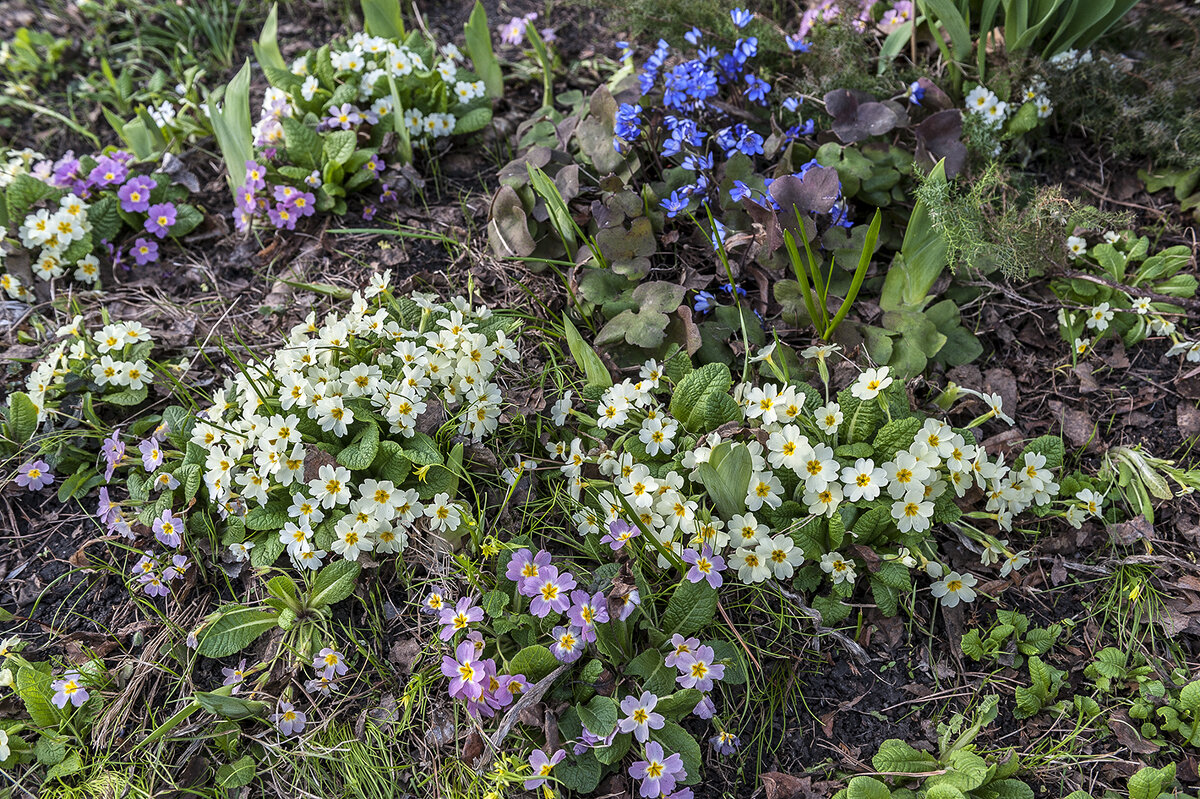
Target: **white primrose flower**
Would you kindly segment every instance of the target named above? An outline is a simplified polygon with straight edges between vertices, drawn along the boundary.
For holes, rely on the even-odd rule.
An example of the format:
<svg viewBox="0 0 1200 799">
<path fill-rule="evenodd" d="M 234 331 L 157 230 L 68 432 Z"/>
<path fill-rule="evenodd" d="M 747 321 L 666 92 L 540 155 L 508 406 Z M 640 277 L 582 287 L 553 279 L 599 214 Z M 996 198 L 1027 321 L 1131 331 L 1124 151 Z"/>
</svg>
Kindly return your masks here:
<svg viewBox="0 0 1200 799">
<path fill-rule="evenodd" d="M 1114 315 L 1109 303 L 1104 302 L 1090 310 L 1086 323 L 1086 327 L 1103 333 L 1108 327 Z"/>
<path fill-rule="evenodd" d="M 853 562 L 846 560 L 838 552 L 830 552 L 822 555 L 820 565 L 823 571 L 830 575 L 835 584 L 846 582 L 854 583 L 856 576 Z"/>
<path fill-rule="evenodd" d="M 844 418 L 843 414 L 837 402 L 830 402 L 814 411 L 814 416 L 817 426 L 825 433 L 829 435 L 835 435 Z"/>
<path fill-rule="evenodd" d="M 877 368 L 868 369 L 860 374 L 851 388 L 851 392 L 854 397 L 864 401 L 874 399 L 894 381 L 889 375 L 889 367 L 885 366 Z"/>
<path fill-rule="evenodd" d="M 876 467 L 873 460 L 868 458 L 858 458 L 853 467 L 848 466 L 843 468 L 841 472 L 841 479 L 846 487 L 846 497 L 851 503 L 863 500 L 871 501 L 877 498 L 882 488 L 887 486 L 888 480 L 886 471 L 882 468 Z"/>
<path fill-rule="evenodd" d="M 955 607 L 961 602 L 970 603 L 977 597 L 973 588 L 977 583 L 977 578 L 970 574 L 962 575 L 952 570 L 944 579 L 934 583 L 931 587 L 931 592 L 933 596 L 940 599 L 942 607 Z"/>
<path fill-rule="evenodd" d="M 1081 237 L 1075 236 L 1071 236 L 1067 238 L 1066 246 L 1067 244 L 1068 254 L 1072 259 L 1076 259 L 1087 253 L 1087 241 Z"/>
</svg>

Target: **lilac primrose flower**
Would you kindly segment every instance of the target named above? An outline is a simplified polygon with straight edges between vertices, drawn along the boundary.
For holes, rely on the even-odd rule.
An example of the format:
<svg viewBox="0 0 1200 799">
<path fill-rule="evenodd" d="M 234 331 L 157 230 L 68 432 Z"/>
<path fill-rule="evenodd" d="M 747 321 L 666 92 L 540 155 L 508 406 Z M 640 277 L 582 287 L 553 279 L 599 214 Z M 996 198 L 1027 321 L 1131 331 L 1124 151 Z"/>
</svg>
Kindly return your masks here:
<svg viewBox="0 0 1200 799">
<path fill-rule="evenodd" d="M 120 464 L 124 457 L 125 451 L 125 443 L 119 439 L 120 428 L 115 428 L 109 438 L 104 439 L 102 446 L 102 454 L 106 461 L 105 478 L 106 481 L 111 480 L 113 474 L 116 467 Z"/>
<path fill-rule="evenodd" d="M 754 13 L 742 8 L 734 8 L 730 10 L 730 15 L 734 25 L 740 29 L 746 27 L 754 18 Z"/>
<path fill-rule="evenodd" d="M 483 620 L 484 613 L 482 608 L 473 606 L 473 599 L 464 596 L 458 600 L 455 608 L 444 608 L 439 611 L 439 622 L 443 627 L 439 634 L 440 640 L 449 641 L 459 630 L 467 630 L 470 624 L 478 623 Z"/>
<path fill-rule="evenodd" d="M 93 186 L 100 187 L 117 185 L 123 183 L 129 175 L 129 169 L 125 164 L 113 157 L 105 155 L 97 159 L 97 164 L 88 175 L 88 183 Z"/>
<path fill-rule="evenodd" d="M 622 519 L 617 519 L 610 522 L 608 526 L 608 532 L 601 538 L 601 542 L 609 545 L 613 551 L 617 551 L 621 549 L 627 541 L 640 535 L 640 530 Z"/>
<path fill-rule="evenodd" d="M 276 725 L 282 734 L 289 736 L 302 733 L 306 725 L 306 717 L 304 713 L 294 709 L 293 704 L 286 702 L 280 702 L 277 712 L 270 717 L 270 721 Z"/>
<path fill-rule="evenodd" d="M 132 252 L 135 261 L 137 265 L 142 266 L 157 261 L 158 257 L 158 244 L 154 241 L 140 237 L 135 240 Z"/>
<path fill-rule="evenodd" d="M 550 648 L 552 653 L 560 662 L 567 663 L 573 662 L 582 656 L 584 648 L 584 642 L 579 628 L 560 625 L 551 630 L 554 642 Z"/>
<path fill-rule="evenodd" d="M 724 756 L 736 753 L 741 744 L 740 739 L 728 731 L 722 729 L 718 734 L 712 737 L 709 742 L 713 747 L 716 754 Z"/>
<path fill-rule="evenodd" d="M 556 750 L 553 755 L 548 757 L 543 750 L 537 749 L 531 753 L 529 763 L 532 774 L 531 778 L 524 781 L 523 788 L 528 791 L 533 790 L 543 785 L 547 780 L 554 766 L 558 764 L 566 755 L 565 749 Z"/>
<path fill-rule="evenodd" d="M 524 585 L 524 593 L 532 597 L 530 612 L 541 619 L 552 612 L 559 613 L 565 612 L 570 608 L 569 592 L 577 586 L 576 580 L 570 572 L 559 573 L 555 566 L 545 566 L 537 577 L 527 578 Z"/>
<path fill-rule="evenodd" d="M 708 720 L 714 717 L 716 713 L 716 707 L 710 695 L 705 694 L 692 711 L 692 714 L 701 719 Z"/>
<path fill-rule="evenodd" d="M 222 673 L 224 677 L 222 685 L 227 686 L 233 686 L 231 693 L 236 694 L 240 689 L 241 684 L 246 680 L 246 661 L 243 657 L 235 668 L 222 668 Z"/>
<path fill-rule="evenodd" d="M 348 668 L 341 653 L 329 647 L 325 647 L 314 657 L 313 664 L 314 670 L 324 675 L 326 679 L 332 680 L 336 677 L 344 675 L 348 672 Z"/>
<path fill-rule="evenodd" d="M 248 160 L 244 163 L 246 174 L 243 189 L 247 190 L 252 193 L 265 188 L 266 183 L 265 180 L 266 173 L 265 169 L 253 160 Z"/>
<path fill-rule="evenodd" d="M 89 698 L 89 694 L 85 686 L 81 684 L 81 675 L 75 671 L 69 671 L 60 679 L 52 683 L 51 687 L 55 692 L 51 700 L 54 705 L 60 709 L 64 709 L 68 702 L 77 708 L 83 705 Z"/>
<path fill-rule="evenodd" d="M 580 628 L 582 637 L 585 642 L 596 641 L 595 623 L 606 623 L 610 621 L 606 599 L 602 592 L 597 592 L 590 596 L 583 590 L 571 592 L 572 606 L 568 613 L 570 620 L 576 627 Z"/>
<path fill-rule="evenodd" d="M 299 215 L 292 212 L 290 204 L 278 203 L 273 208 L 268 211 L 268 216 L 273 225 L 278 229 L 294 230 Z"/>
<path fill-rule="evenodd" d="M 620 708 L 625 717 L 619 720 L 617 729 L 623 733 L 632 733 L 637 740 L 644 743 L 649 737 L 651 729 L 661 729 L 666 721 L 663 715 L 654 711 L 659 698 L 649 691 L 644 691 L 640 697 L 627 696 L 620 702 Z"/>
<path fill-rule="evenodd" d="M 160 466 L 163 462 L 164 457 L 157 441 L 152 437 L 144 440 L 139 444 L 139 450 L 142 454 L 143 466 L 146 472 L 152 472 Z"/>
<path fill-rule="evenodd" d="M 551 557 L 547 551 L 540 550 L 534 555 L 526 548 L 522 548 L 514 553 L 507 566 L 505 575 L 508 580 L 516 583 L 520 589 L 528 578 L 536 577 L 540 574 L 540 570 L 550 565 Z"/>
<path fill-rule="evenodd" d="M 614 728 L 607 737 L 603 738 L 594 734 L 583 724 L 581 732 L 580 739 L 573 744 L 573 753 L 577 756 L 582 754 L 590 749 L 611 745 L 618 731 Z"/>
<path fill-rule="evenodd" d="M 117 191 L 122 210 L 130 213 L 147 211 L 150 206 L 150 194 L 157 184 L 147 176 L 137 176 L 130 180 Z"/>
<path fill-rule="evenodd" d="M 478 701 L 483 695 L 483 681 L 487 675 L 485 665 L 477 659 L 475 644 L 470 641 L 464 641 L 458 645 L 455 651 L 455 657 L 443 656 L 441 667 L 443 675 L 451 678 L 449 693 L 452 697 Z"/>
<path fill-rule="evenodd" d="M 170 591 L 159 575 L 151 573 L 140 576 L 139 581 L 142 583 L 143 589 L 148 596 L 155 597 L 165 597 L 169 595 Z"/>
<path fill-rule="evenodd" d="M 711 646 L 700 645 L 694 652 L 683 655 L 676 661 L 676 668 L 681 672 L 676 681 L 684 688 L 693 688 L 706 692 L 711 690 L 714 680 L 719 680 L 724 677 L 725 665 L 713 663 L 715 653 Z"/>
<path fill-rule="evenodd" d="M 20 486 L 24 487 L 31 491 L 38 491 L 54 482 L 56 477 L 49 471 L 49 465 L 41 459 L 26 463 L 19 467 L 15 482 Z"/>
<path fill-rule="evenodd" d="M 377 208 L 373 205 L 369 204 L 365 204 L 362 209 L 362 217 L 365 221 L 369 221 L 373 219 L 377 212 Z"/>
<path fill-rule="evenodd" d="M 689 582 L 697 583 L 706 580 L 713 589 L 719 588 L 723 582 L 722 572 L 726 566 L 725 561 L 721 556 L 714 554 L 706 543 L 699 554 L 692 549 L 685 549 L 682 554 L 682 559 L 693 566 L 686 575 Z"/>
<path fill-rule="evenodd" d="M 160 239 L 165 238 L 176 221 L 177 215 L 176 207 L 170 203 L 161 203 L 149 207 L 148 216 L 144 224 L 146 231 Z"/>
<path fill-rule="evenodd" d="M 641 603 L 640 593 L 637 589 L 633 589 L 621 600 L 623 603 L 618 615 L 619 621 L 625 621 L 637 608 Z"/>
<path fill-rule="evenodd" d="M 641 780 L 640 796 L 650 799 L 671 793 L 677 782 L 687 777 L 680 754 L 676 753 L 667 757 L 661 745 L 655 741 L 650 741 L 645 748 L 645 760 L 637 761 L 630 766 L 629 775 L 635 779 Z"/>
<path fill-rule="evenodd" d="M 677 667 L 677 665 L 684 656 L 695 652 L 700 645 L 699 639 L 693 637 L 687 638 L 677 633 L 672 635 L 671 644 L 673 648 L 671 652 L 666 656 L 664 662 L 667 667 Z"/>
<path fill-rule="evenodd" d="M 182 541 L 182 533 L 184 526 L 182 519 L 174 515 L 170 509 L 165 509 L 160 517 L 153 522 L 153 531 L 157 540 L 165 546 L 178 547 Z"/>
<path fill-rule="evenodd" d="M 362 118 L 360 112 L 351 103 L 346 103 L 339 107 L 333 107 L 330 111 L 330 115 L 326 121 L 330 128 L 340 128 L 343 130 L 350 130 L 353 126 L 362 122 Z"/>
</svg>

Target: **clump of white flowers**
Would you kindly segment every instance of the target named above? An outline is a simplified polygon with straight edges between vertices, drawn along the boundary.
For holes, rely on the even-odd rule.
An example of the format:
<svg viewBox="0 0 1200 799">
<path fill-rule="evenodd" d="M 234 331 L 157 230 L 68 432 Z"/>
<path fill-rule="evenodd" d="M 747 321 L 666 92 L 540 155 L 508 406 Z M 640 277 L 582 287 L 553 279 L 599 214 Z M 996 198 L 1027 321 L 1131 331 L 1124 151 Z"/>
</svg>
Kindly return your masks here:
<svg viewBox="0 0 1200 799">
<path fill-rule="evenodd" d="M 717 586 L 726 577 L 751 585 L 770 579 L 789 580 L 808 564 L 808 580 L 825 578 L 836 591 L 849 592 L 865 567 L 840 543 L 863 518 L 871 517 L 872 543 L 883 560 L 938 577 L 944 572 L 928 543 L 936 523 L 968 523 L 957 503 L 972 489 L 983 496 L 971 519 L 989 519 L 997 532 L 1012 530 L 1014 517 L 1029 508 L 1047 506 L 1060 488 L 1043 454 L 1031 450 L 1009 466 L 1003 455 L 990 458 L 968 429 L 956 429 L 943 420 L 910 415 L 902 392 L 885 367 L 867 369 L 834 399 L 798 382 L 722 384 L 714 365 L 669 380 L 664 365 L 652 360 L 642 366 L 638 380 L 628 379 L 605 388 L 592 407 L 580 407 L 569 392 L 552 406 L 557 424 L 576 416 L 585 426 L 580 435 L 551 439 L 546 445 L 577 508 L 573 518 L 580 536 L 600 536 L 599 545 L 649 558 L 664 568 L 673 562 L 704 565 L 688 578 Z M 1011 551 L 1006 542 L 992 547 L 1007 574 L 1028 562 L 1025 553 Z M 979 395 L 989 410 L 969 426 L 997 417 L 1011 423 L 997 395 Z M 721 417 L 699 422 L 696 413 L 724 406 Z M 714 395 L 723 384 L 733 402 L 725 407 Z M 996 542 L 994 536 L 977 531 L 979 541 Z M 727 493 L 732 486 L 746 487 L 737 497 Z M 700 373 L 712 384 L 699 391 Z M 736 471 L 726 465 L 740 459 L 743 465 Z"/>
<path fill-rule="evenodd" d="M 248 364 L 224 383 L 189 434 L 203 457 L 203 483 L 222 513 L 246 518 L 249 529 L 263 531 L 255 541 L 229 541 L 232 560 L 262 557 L 272 561 L 284 547 L 297 568 L 318 569 L 331 553 L 351 561 L 364 552 L 395 553 L 403 550 L 414 527 L 452 534 L 469 516 L 450 491 L 438 491 L 425 473 L 442 458 L 430 433 L 447 423 L 475 442 L 497 429 L 503 403 L 501 389 L 494 381 L 500 363 L 517 359 L 516 345 L 507 335 L 516 324 L 457 296 L 447 307 L 420 293 L 394 300 L 386 277 L 376 276 L 365 294 L 355 293 L 349 313 L 330 313 L 319 323 L 314 312 L 292 330 L 285 345 L 260 362 Z"/>
</svg>

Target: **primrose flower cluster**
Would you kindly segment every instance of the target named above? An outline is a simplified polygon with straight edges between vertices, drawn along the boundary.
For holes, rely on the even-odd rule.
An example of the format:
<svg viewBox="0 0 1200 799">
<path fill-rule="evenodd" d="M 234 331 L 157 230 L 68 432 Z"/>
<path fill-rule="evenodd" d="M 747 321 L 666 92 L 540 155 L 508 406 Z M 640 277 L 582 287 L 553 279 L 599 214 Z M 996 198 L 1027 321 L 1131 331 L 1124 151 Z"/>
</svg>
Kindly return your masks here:
<svg viewBox="0 0 1200 799">
<path fill-rule="evenodd" d="M 51 347 L 45 358 L 36 364 L 26 379 L 25 393 L 37 410 L 39 423 L 46 422 L 67 394 L 88 391 L 93 397 L 121 405 L 133 405 L 144 399 L 154 379 L 154 369 L 148 361 L 155 342 L 149 330 L 138 321 L 110 322 L 89 334 L 85 328 L 82 316 L 75 316 L 70 323 L 57 329 L 54 336 L 60 340 Z M 186 368 L 186 362 L 162 363 L 161 368 L 177 373 Z"/>
<path fill-rule="evenodd" d="M 364 296 L 356 293 L 349 314 L 330 314 L 319 324 L 313 313 L 290 333 L 287 344 L 261 361 L 246 365 L 214 394 L 212 404 L 195 416 L 175 412 L 139 449 L 142 455 L 130 499 L 147 506 L 151 491 L 175 492 L 182 506 L 203 486 L 210 507 L 226 520 L 225 561 L 271 565 L 285 550 L 294 567 L 315 571 L 331 556 L 353 561 L 364 553 L 394 554 L 404 550 L 413 531 L 451 537 L 471 516 L 457 500 L 457 464 L 462 460 L 461 444 L 448 458 L 427 432 L 448 423 L 461 435 L 478 442 L 498 426 L 503 396 L 494 380 L 499 363 L 516 359 L 515 343 L 505 335 L 515 324 L 461 298 L 444 307 L 422 294 L 395 300 L 385 277 L 376 277 Z M 143 524 L 169 525 L 171 537 L 158 540 L 173 546 L 185 523 L 152 503 L 141 511 Z"/>
<path fill-rule="evenodd" d="M 760 430 L 745 443 L 702 428 L 687 405 L 703 369 L 672 385 L 657 362 L 644 364 L 638 381 L 627 380 L 607 388 L 596 405 L 576 409 L 570 393 L 554 407 L 556 423 L 577 416 L 585 434 L 549 445 L 571 497 L 580 504 L 575 519 L 579 535 L 596 537 L 615 552 L 624 549 L 666 567 L 677 560 L 687 568 L 687 580 L 718 586 L 731 577 L 745 584 L 791 579 L 805 564 L 824 573 L 834 586 L 852 587 L 860 566 L 853 557 L 822 545 L 820 537 L 792 533 L 816 522 L 863 537 L 856 523 L 878 540 L 882 557 L 911 568 L 920 564 L 935 579 L 944 572 L 927 543 L 937 522 L 963 522 L 957 504 L 973 486 L 985 493 L 987 506 L 973 515 L 990 520 L 1000 532 L 1012 530 L 1013 518 L 1027 509 L 1046 506 L 1057 496 L 1058 486 L 1043 454 L 1028 452 L 1010 468 L 1003 455 L 991 459 L 967 429 L 955 429 L 942 420 L 904 415 L 887 403 L 893 383 L 886 367 L 867 370 L 835 399 L 822 400 L 812 388 L 794 383 L 735 386 L 725 419 Z M 727 485 L 745 486 L 740 494 L 715 500 L 725 492 L 713 486 L 712 464 L 727 463 L 736 451 L 745 466 L 722 477 Z M 1004 416 L 998 396 L 982 395 L 990 410 L 972 424 Z M 1023 554 L 1004 550 L 1005 574 L 1028 561 Z M 822 346 L 806 353 L 824 360 L 833 349 Z M 722 385 L 714 369 L 706 367 L 712 390 Z M 659 401 L 664 391 L 673 394 L 669 410 Z M 864 433 L 875 428 L 873 445 Z"/>
<path fill-rule="evenodd" d="M 260 116 L 253 129 L 256 157 L 246 164 L 246 179 L 238 191 L 234 218 L 239 230 L 245 230 L 256 221 L 267 222 L 276 229 L 294 229 L 297 220 L 318 210 L 342 212 L 346 196 L 378 186 L 378 203 L 393 201 L 397 197 L 384 178 L 388 158 L 402 162 L 410 156 L 385 148 L 385 135 L 395 130 L 403 133 L 406 141 L 423 150 L 454 133 L 468 133 L 484 127 L 492 115 L 484 84 L 463 66 L 463 54 L 451 43 L 435 49 L 434 42 L 412 37 L 403 41 L 357 33 L 348 38 L 305 53 L 293 61 L 289 70 L 266 70 L 271 85 L 264 94 Z M 365 205 L 366 216 L 373 216 L 376 205 Z M 403 118 L 395 118 L 398 101 Z"/>
<path fill-rule="evenodd" d="M 1196 296 L 1198 281 L 1184 271 L 1192 256 L 1187 245 L 1180 245 L 1149 255 L 1149 241 L 1144 237 L 1135 237 L 1129 232 L 1105 231 L 1100 242 L 1089 248 L 1087 238 L 1077 235 L 1067 237 L 1066 246 L 1073 268 L 1090 269 L 1126 287 L 1115 287 L 1077 280 L 1057 281 L 1052 287 L 1065 303 L 1058 313 L 1059 333 L 1071 346 L 1074 359 L 1087 358 L 1107 335 L 1119 337 L 1127 348 L 1151 336 L 1164 337 L 1171 344 L 1164 357 L 1180 356 L 1188 362 L 1200 362 L 1200 344 L 1181 324 L 1188 318 L 1183 307 L 1170 301 L 1171 297 L 1187 298 Z"/>
<path fill-rule="evenodd" d="M 169 177 L 161 173 L 137 174 L 133 154 L 119 150 L 77 158 L 70 152 L 55 161 L 29 150 L 7 152 L 8 163 L 0 173 L 0 186 L 8 192 L 10 217 L 16 226 L 15 237 L 30 258 L 32 274 L 46 282 L 70 274 L 75 280 L 94 287 L 100 280 L 100 254 L 114 267 L 128 267 L 129 258 L 139 267 L 158 261 L 160 244 L 168 237 L 177 238 L 191 232 L 202 219 L 198 210 L 181 202 L 188 192 L 182 186 L 172 185 Z M 0 287 L 12 299 L 32 300 L 31 290 L 9 271 L 0 277 Z M 128 228 L 136 238 L 128 247 L 117 241 Z"/>
</svg>

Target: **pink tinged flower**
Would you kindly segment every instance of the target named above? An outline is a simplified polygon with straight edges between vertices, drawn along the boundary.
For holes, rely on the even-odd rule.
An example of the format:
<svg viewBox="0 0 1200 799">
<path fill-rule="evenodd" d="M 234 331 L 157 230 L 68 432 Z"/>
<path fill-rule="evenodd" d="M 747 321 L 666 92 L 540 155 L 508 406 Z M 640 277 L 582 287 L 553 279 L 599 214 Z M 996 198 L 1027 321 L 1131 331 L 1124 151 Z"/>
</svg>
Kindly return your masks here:
<svg viewBox="0 0 1200 799">
<path fill-rule="evenodd" d="M 348 668 L 341 653 L 329 647 L 325 647 L 314 657 L 313 666 L 314 670 L 323 675 L 326 679 L 331 680 L 347 673 Z"/>
<path fill-rule="evenodd" d="M 644 742 L 648 739 L 651 729 L 660 729 L 664 726 L 665 720 L 663 715 L 653 712 L 659 698 L 652 693 L 646 690 L 640 697 L 627 696 L 620 702 L 620 710 L 626 715 L 618 721 L 618 730 L 623 733 L 632 733 L 639 742 Z"/>
<path fill-rule="evenodd" d="M 533 790 L 543 785 L 549 777 L 554 766 L 558 764 L 566 755 L 565 749 L 559 749 L 549 757 L 541 749 L 531 752 L 529 763 L 533 777 L 524 781 L 524 790 Z"/>
<path fill-rule="evenodd" d="M 646 745 L 645 754 L 646 760 L 634 762 L 629 769 L 630 776 L 641 781 L 640 796 L 650 799 L 673 791 L 678 781 L 687 777 L 680 755 L 676 753 L 666 757 L 659 742 L 652 741 Z"/>
<path fill-rule="evenodd" d="M 519 590 L 527 578 L 539 576 L 540 569 L 550 565 L 551 557 L 548 552 L 540 550 L 534 555 L 526 547 L 514 553 L 507 566 L 505 575 L 508 580 L 517 583 Z"/>
<path fill-rule="evenodd" d="M 702 551 L 698 553 L 691 549 L 684 550 L 681 558 L 692 566 L 686 576 L 691 583 L 698 583 L 706 580 L 713 589 L 719 588 L 723 583 L 723 577 L 721 573 L 727 566 L 723 557 L 714 554 L 708 545 L 704 545 Z"/>
<path fill-rule="evenodd" d="M 160 239 L 165 238 L 176 221 L 177 213 L 176 207 L 170 203 L 161 203 L 149 207 L 147 212 L 148 216 L 144 224 L 145 230 Z"/>
<path fill-rule="evenodd" d="M 532 597 L 530 612 L 541 619 L 552 612 L 559 613 L 565 612 L 570 608 L 569 592 L 578 585 L 570 572 L 560 574 L 555 566 L 545 566 L 537 577 L 527 578 L 523 593 Z"/>
<path fill-rule="evenodd" d="M 65 708 L 68 703 L 77 708 L 83 705 L 90 698 L 87 689 L 81 682 L 81 676 L 78 672 L 72 671 L 64 674 L 62 678 L 52 683 L 51 687 L 55 692 L 51 700 L 54 705 L 60 709 Z"/>
<path fill-rule="evenodd" d="M 707 720 L 713 718 L 716 713 L 716 708 L 711 696 L 706 694 L 697 704 L 691 713 L 702 720 Z"/>
<path fill-rule="evenodd" d="M 142 266 L 157 261 L 158 257 L 158 245 L 156 241 L 140 237 L 135 240 L 132 251 L 133 256 L 137 265 Z"/>
<path fill-rule="evenodd" d="M 184 526 L 183 520 L 174 515 L 170 509 L 166 509 L 159 518 L 154 521 L 152 528 L 157 540 L 165 546 L 172 547 L 178 547 L 182 541 L 182 533 Z"/>
<path fill-rule="evenodd" d="M 160 466 L 163 462 L 164 457 L 157 441 L 152 437 L 142 441 L 139 445 L 139 450 L 142 455 L 144 469 L 148 472 L 152 472 Z"/>
<path fill-rule="evenodd" d="M 486 676 L 485 665 L 476 659 L 475 643 L 465 640 L 456 647 L 455 657 L 444 656 L 441 668 L 443 675 L 451 679 L 449 692 L 450 696 L 467 700 L 479 700 L 483 693 L 483 681 Z"/>
<path fill-rule="evenodd" d="M 552 634 L 554 641 L 551 647 L 551 652 L 560 662 L 569 663 L 579 659 L 583 655 L 584 645 L 581 629 L 574 627 L 560 626 L 553 628 Z"/>
<path fill-rule="evenodd" d="M 222 668 L 222 672 L 224 679 L 222 685 L 227 686 L 233 686 L 231 693 L 235 694 L 239 691 L 241 683 L 245 681 L 246 661 L 244 657 L 235 668 Z"/>
<path fill-rule="evenodd" d="M 713 663 L 715 652 L 711 647 L 700 645 L 695 652 L 683 656 L 677 661 L 676 666 L 680 672 L 677 681 L 682 688 L 694 688 L 706 692 L 712 689 L 714 680 L 719 680 L 723 678 L 725 665 Z"/>
<path fill-rule="evenodd" d="M 37 491 L 55 482 L 55 476 L 50 472 L 48 464 L 41 459 L 28 462 L 19 467 L 16 479 L 18 485 L 26 488 L 30 491 Z"/>
<path fill-rule="evenodd" d="M 667 655 L 664 662 L 667 667 L 677 667 L 677 665 L 683 657 L 695 653 L 700 646 L 700 642 L 698 638 L 685 638 L 681 635 L 676 633 L 672 635 L 671 644 L 673 648 L 671 652 Z"/>
<path fill-rule="evenodd" d="M 443 627 L 439 634 L 440 640 L 449 641 L 459 630 L 467 630 L 471 624 L 477 624 L 483 620 L 483 609 L 473 606 L 471 598 L 464 597 L 459 599 L 455 607 L 441 609 L 439 616 L 439 622 Z"/>
<path fill-rule="evenodd" d="M 100 488 L 98 497 L 97 514 L 98 519 L 103 523 L 107 524 L 114 515 L 119 512 L 120 505 L 111 499 L 107 486 Z"/>
<path fill-rule="evenodd" d="M 278 711 L 270 717 L 270 721 L 275 724 L 282 734 L 289 736 L 302 733 L 306 725 L 306 717 L 304 713 L 295 709 L 291 703 L 281 702 L 278 707 Z"/>
</svg>

